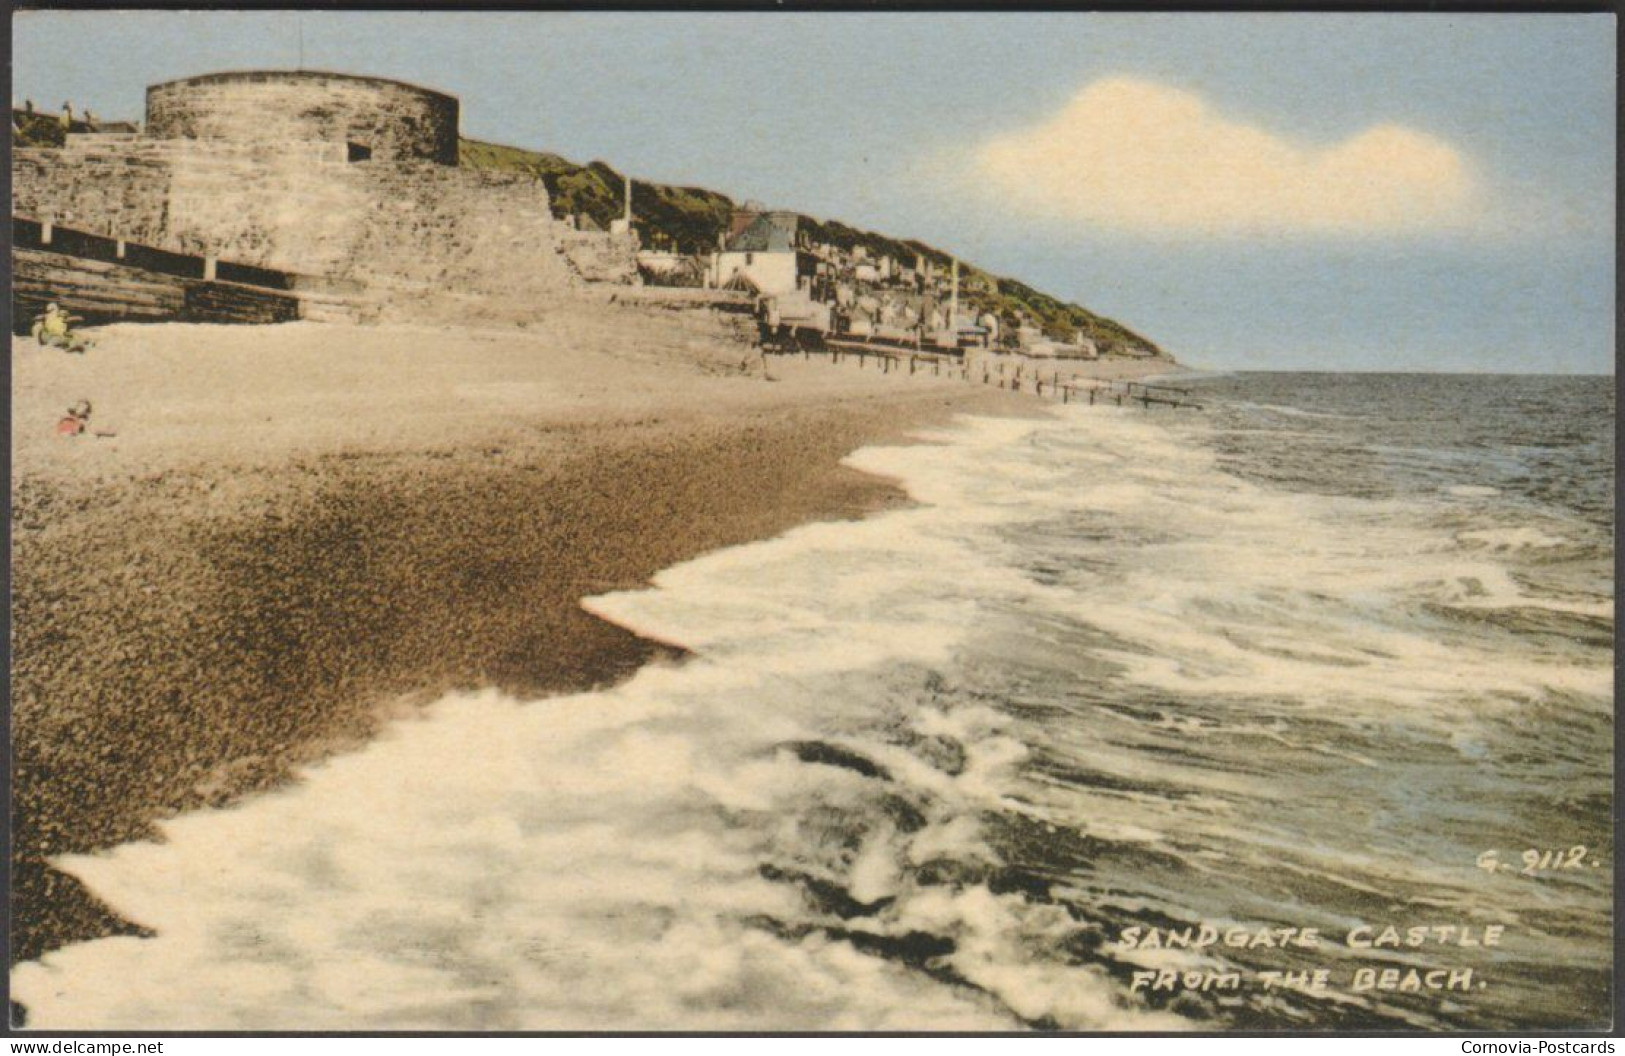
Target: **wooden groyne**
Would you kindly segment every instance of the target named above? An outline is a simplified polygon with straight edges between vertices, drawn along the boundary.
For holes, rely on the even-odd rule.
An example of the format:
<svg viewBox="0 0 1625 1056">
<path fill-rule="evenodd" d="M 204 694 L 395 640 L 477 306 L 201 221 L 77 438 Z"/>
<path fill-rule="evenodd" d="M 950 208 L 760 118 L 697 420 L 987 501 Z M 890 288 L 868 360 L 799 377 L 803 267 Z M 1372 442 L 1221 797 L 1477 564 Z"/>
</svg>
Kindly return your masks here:
<svg viewBox="0 0 1625 1056">
<path fill-rule="evenodd" d="M 172 321 L 251 324 L 286 322 L 301 318 L 328 321 L 363 321 L 369 314 L 363 299 L 329 280 L 139 244 L 15 215 L 12 219 L 13 327 L 19 333 L 51 302 L 94 325 L 123 321 L 142 322 Z"/>
<path fill-rule="evenodd" d="M 1013 363 L 997 356 L 970 356 L 942 351 L 912 351 L 879 347 L 867 342 L 826 339 L 776 342 L 763 347 L 764 354 L 813 360 L 816 356 L 826 358 L 833 364 L 855 363 L 858 369 L 875 369 L 883 373 L 930 374 L 1050 398 L 1067 405 L 1072 403 L 1204 410 L 1188 388 L 1143 382 L 1091 378 L 1058 365 L 1045 369 L 1027 362 Z"/>
</svg>

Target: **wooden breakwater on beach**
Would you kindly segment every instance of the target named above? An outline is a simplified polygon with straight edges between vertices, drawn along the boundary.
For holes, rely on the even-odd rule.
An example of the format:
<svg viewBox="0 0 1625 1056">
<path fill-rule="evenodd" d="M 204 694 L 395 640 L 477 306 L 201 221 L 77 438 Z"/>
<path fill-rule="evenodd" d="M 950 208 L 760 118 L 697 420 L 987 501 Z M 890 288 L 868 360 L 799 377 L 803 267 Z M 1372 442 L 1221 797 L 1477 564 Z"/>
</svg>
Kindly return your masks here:
<svg viewBox="0 0 1625 1056">
<path fill-rule="evenodd" d="M 95 325 L 123 321 L 146 322 L 175 321 L 264 325 L 301 319 L 350 322 L 365 319 L 367 310 L 355 294 L 328 280 L 195 254 L 178 252 L 24 217 L 12 216 L 13 327 L 20 332 L 51 302 Z"/>
<path fill-rule="evenodd" d="M 1053 399 L 1064 404 L 1164 407 L 1175 409 L 1204 410 L 1188 388 L 1144 381 L 1094 378 L 1056 365 L 1046 370 L 1027 362 L 1012 363 L 995 356 L 970 357 L 944 352 L 881 349 L 866 344 L 826 341 L 818 345 L 802 342 L 794 346 L 764 347 L 764 355 L 798 356 L 809 361 L 816 357 L 827 357 L 832 364 L 856 364 L 859 369 L 877 369 L 884 373 L 930 374 Z"/>
</svg>

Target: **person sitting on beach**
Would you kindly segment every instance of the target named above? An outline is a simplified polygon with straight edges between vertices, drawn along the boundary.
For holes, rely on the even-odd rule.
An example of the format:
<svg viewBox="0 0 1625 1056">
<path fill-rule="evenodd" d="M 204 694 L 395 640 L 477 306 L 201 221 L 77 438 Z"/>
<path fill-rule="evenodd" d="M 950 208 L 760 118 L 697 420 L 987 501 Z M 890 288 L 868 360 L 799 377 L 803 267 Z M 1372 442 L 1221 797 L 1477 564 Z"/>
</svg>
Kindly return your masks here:
<svg viewBox="0 0 1625 1056">
<path fill-rule="evenodd" d="M 80 334 L 72 330 L 70 324 L 81 320 L 63 312 L 56 303 L 50 303 L 43 314 L 35 319 L 32 334 L 39 344 L 49 347 L 59 347 L 71 353 L 82 353 L 92 343 Z"/>
<path fill-rule="evenodd" d="M 65 416 L 57 424 L 56 431 L 59 436 L 76 436 L 81 435 L 86 431 L 92 408 L 90 401 L 82 399 L 67 409 Z"/>
</svg>

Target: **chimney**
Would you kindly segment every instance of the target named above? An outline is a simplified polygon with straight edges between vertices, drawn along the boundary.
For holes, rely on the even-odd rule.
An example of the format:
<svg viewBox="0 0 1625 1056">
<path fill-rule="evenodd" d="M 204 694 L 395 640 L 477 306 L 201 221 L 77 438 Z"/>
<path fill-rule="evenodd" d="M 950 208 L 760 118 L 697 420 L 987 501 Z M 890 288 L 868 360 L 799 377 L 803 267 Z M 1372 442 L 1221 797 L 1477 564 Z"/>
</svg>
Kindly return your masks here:
<svg viewBox="0 0 1625 1056">
<path fill-rule="evenodd" d="M 622 217 L 610 221 L 610 234 L 628 234 L 632 232 L 632 179 L 628 176 L 623 178 L 624 209 Z"/>
</svg>

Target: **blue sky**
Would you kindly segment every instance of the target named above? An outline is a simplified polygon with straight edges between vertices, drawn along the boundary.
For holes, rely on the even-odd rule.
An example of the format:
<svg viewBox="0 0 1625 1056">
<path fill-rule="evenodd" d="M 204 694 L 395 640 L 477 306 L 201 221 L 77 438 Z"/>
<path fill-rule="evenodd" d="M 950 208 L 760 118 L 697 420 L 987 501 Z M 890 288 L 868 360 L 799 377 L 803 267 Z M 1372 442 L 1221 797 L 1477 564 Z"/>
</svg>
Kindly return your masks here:
<svg viewBox="0 0 1625 1056">
<path fill-rule="evenodd" d="M 1226 368 L 1612 372 L 1615 216 L 1613 15 L 1190 14 L 196 13 L 45 12 L 16 15 L 13 94 L 54 110 L 66 98 L 108 117 L 138 117 L 146 84 L 214 70 L 297 66 L 302 26 L 305 66 L 413 80 L 460 96 L 464 135 L 609 162 L 644 179 L 691 184 L 929 242 L 1125 321 L 1193 364 Z"/>
</svg>

